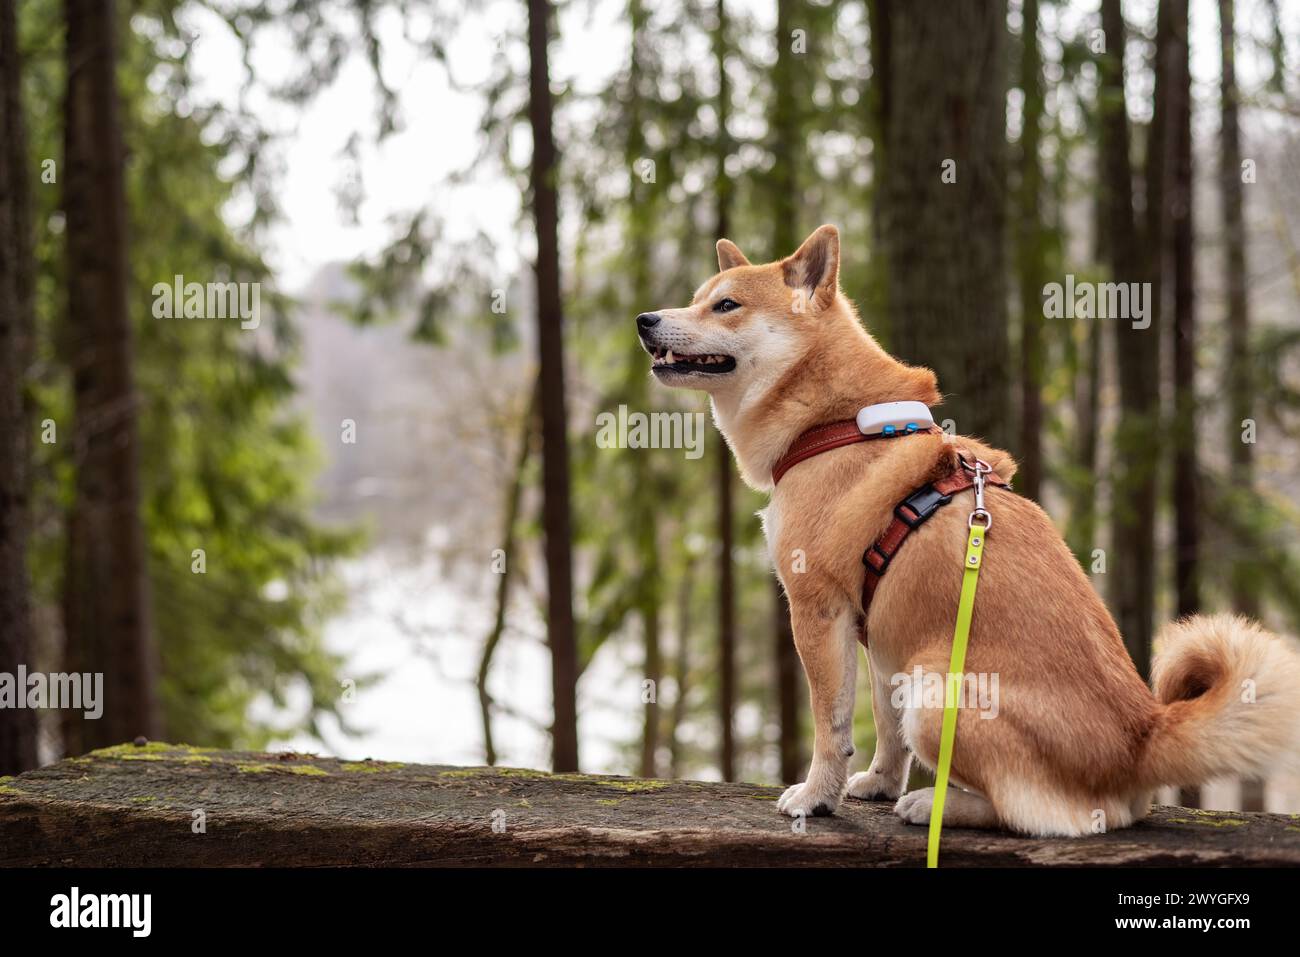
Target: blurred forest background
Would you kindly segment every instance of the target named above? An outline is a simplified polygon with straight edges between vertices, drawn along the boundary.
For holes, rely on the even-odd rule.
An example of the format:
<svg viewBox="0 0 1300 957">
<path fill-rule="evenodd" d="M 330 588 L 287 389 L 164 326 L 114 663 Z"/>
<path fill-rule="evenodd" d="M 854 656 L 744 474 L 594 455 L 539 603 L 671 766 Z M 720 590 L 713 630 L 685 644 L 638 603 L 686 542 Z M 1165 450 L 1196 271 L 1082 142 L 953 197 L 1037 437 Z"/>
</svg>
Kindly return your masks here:
<svg viewBox="0 0 1300 957">
<path fill-rule="evenodd" d="M 1298 360 L 1300 276 L 1300 5 L 1288 0 L 565 0 L 269 0 L 0 0 L 0 670 L 104 672 L 105 718 L 18 710 L 0 714 L 0 775 L 140 735 L 215 746 L 298 747 L 357 756 L 775 782 L 800 779 L 812 739 L 803 679 L 748 490 L 711 425 L 703 455 L 597 447 L 596 414 L 617 409 L 703 411 L 703 397 L 653 388 L 632 321 L 640 310 L 684 302 L 715 269 L 714 239 L 729 236 L 755 261 L 787 255 L 823 221 L 842 229 L 842 286 L 886 349 L 939 372 L 947 416 L 1019 457 L 1018 491 L 1042 501 L 1111 607 L 1144 674 L 1158 623 L 1193 610 L 1234 609 L 1300 632 Z M 262 320 L 156 318 L 154 286 L 184 281 L 260 283 Z M 1075 281 L 1152 283 L 1151 325 L 1050 313 L 1044 287 Z M 1300 809 L 1300 782 L 1226 781 L 1169 799 L 1220 807 Z M 858 753 L 870 755 L 873 731 L 865 670 L 858 699 Z"/>
</svg>

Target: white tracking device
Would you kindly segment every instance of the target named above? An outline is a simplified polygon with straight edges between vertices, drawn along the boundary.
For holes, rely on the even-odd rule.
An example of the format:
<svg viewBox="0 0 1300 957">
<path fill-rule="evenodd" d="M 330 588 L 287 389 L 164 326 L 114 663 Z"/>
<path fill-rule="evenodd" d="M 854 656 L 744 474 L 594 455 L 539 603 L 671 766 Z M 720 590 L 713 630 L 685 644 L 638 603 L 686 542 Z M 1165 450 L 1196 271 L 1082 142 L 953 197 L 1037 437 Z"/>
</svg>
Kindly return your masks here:
<svg viewBox="0 0 1300 957">
<path fill-rule="evenodd" d="M 909 434 L 928 429 L 935 424 L 928 407 L 923 403 L 915 401 L 897 401 L 866 406 L 859 410 L 856 417 L 856 424 L 861 434 L 890 436 Z"/>
</svg>

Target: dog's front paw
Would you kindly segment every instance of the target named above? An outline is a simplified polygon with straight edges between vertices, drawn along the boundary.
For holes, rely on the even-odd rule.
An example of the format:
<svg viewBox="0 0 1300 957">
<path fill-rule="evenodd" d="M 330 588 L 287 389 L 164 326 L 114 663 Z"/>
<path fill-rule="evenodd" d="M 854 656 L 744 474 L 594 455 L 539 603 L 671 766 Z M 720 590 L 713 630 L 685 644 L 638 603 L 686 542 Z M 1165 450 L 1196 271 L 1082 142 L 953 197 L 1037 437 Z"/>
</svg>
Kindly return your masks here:
<svg viewBox="0 0 1300 957">
<path fill-rule="evenodd" d="M 779 811 L 791 817 L 828 816 L 833 813 L 839 802 L 839 793 L 827 793 L 825 789 L 818 789 L 811 780 L 789 787 L 782 795 L 777 804 Z"/>
<path fill-rule="evenodd" d="M 898 775 L 887 776 L 873 767 L 864 772 L 856 773 L 849 778 L 847 790 L 848 796 L 867 801 L 896 801 L 903 792 L 904 782 Z"/>
<path fill-rule="evenodd" d="M 933 786 L 905 793 L 895 804 L 894 811 L 904 822 L 916 825 L 928 825 L 932 808 L 934 793 Z"/>
</svg>

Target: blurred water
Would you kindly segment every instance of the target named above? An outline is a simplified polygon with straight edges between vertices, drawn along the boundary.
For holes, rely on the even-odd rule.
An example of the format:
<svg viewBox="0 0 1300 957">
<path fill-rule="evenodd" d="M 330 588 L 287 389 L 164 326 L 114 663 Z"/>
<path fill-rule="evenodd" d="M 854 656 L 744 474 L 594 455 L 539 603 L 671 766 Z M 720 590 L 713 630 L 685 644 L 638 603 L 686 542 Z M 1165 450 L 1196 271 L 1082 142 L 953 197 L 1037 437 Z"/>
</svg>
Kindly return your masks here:
<svg viewBox="0 0 1300 957">
<path fill-rule="evenodd" d="M 324 722 L 321 742 L 305 734 L 280 739 L 275 746 L 356 759 L 369 757 L 410 762 L 471 765 L 484 763 L 483 736 L 475 680 L 484 639 L 490 626 L 491 603 L 465 597 L 442 578 L 433 561 L 414 565 L 394 563 L 381 551 L 349 563 L 344 573 L 352 601 L 347 611 L 329 623 L 324 633 L 327 647 L 347 659 L 341 678 L 377 677 L 374 684 L 357 688 L 354 702 L 343 706 L 347 721 L 358 733 L 349 736 L 333 720 Z M 510 611 L 514 619 L 496 650 L 489 685 L 490 694 L 509 712 L 495 715 L 493 729 L 499 764 L 547 768 L 550 763 L 550 663 L 537 614 L 524 603 L 515 602 Z M 621 642 L 604 646 L 584 674 L 579 686 L 580 747 L 583 770 L 604 773 L 629 772 L 621 746 L 638 739 L 641 713 L 639 678 Z M 305 693 L 290 709 L 305 705 Z"/>
</svg>

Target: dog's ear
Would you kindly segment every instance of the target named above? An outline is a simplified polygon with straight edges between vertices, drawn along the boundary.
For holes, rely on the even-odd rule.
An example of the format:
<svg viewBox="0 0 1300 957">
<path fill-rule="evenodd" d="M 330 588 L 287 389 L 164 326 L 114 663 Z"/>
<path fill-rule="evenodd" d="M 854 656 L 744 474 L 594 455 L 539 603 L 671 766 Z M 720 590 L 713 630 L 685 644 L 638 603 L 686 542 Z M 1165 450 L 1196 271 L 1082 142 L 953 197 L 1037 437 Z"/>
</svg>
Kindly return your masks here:
<svg viewBox="0 0 1300 957">
<path fill-rule="evenodd" d="M 719 270 L 723 271 L 740 266 L 747 266 L 751 264 L 738 247 L 728 239 L 722 238 L 717 241 L 716 248 L 719 266 Z"/>
<path fill-rule="evenodd" d="M 839 235 L 836 226 L 827 224 L 820 227 L 809 236 L 794 254 L 783 261 L 782 266 L 785 283 L 794 290 L 804 290 L 809 298 L 820 308 L 825 308 L 833 302 L 838 288 L 839 250 Z"/>
</svg>

